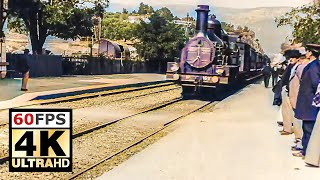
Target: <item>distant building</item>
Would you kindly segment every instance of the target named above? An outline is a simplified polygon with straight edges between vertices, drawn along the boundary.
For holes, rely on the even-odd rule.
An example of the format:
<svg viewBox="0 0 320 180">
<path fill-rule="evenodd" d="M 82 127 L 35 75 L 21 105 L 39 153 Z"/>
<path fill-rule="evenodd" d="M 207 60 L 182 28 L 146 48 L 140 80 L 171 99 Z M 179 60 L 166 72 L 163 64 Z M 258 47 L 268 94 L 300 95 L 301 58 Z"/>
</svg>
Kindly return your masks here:
<svg viewBox="0 0 320 180">
<path fill-rule="evenodd" d="M 184 25 L 184 26 L 188 25 L 190 27 L 192 23 L 187 21 L 179 20 L 174 20 L 173 23 L 179 25 Z"/>
<path fill-rule="evenodd" d="M 144 21 L 146 23 L 150 23 L 149 17 L 146 15 L 142 15 L 144 16 L 129 16 L 128 19 L 129 23 L 133 23 L 131 24 L 136 23 L 141 23 L 139 22 Z"/>
</svg>

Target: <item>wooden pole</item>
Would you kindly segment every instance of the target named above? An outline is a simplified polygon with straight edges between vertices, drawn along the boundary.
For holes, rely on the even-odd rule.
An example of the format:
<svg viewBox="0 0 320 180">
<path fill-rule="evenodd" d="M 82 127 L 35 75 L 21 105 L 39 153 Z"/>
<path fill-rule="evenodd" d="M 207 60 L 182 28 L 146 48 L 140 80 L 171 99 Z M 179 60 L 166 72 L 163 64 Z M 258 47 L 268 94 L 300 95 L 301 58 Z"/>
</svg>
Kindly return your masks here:
<svg viewBox="0 0 320 180">
<path fill-rule="evenodd" d="M 6 67 L 8 64 L 6 62 L 6 57 L 5 42 L 5 38 L 3 30 L 4 22 L 5 21 L 4 14 L 4 0 L 0 0 L 0 28 L 1 26 L 0 33 L 0 75 L 1 79 L 5 78 L 6 74 Z"/>
</svg>

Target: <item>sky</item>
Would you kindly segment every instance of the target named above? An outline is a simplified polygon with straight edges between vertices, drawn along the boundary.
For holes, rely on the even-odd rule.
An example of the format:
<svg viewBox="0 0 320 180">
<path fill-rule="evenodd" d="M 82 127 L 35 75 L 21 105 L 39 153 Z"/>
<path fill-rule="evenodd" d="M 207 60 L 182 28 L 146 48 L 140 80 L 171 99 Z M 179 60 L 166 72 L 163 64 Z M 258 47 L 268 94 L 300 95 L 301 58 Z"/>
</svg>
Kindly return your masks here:
<svg viewBox="0 0 320 180">
<path fill-rule="evenodd" d="M 205 4 L 211 5 L 211 6 L 235 8 L 245 8 L 266 7 L 272 7 L 285 6 L 289 6 L 291 7 L 300 6 L 314 1 L 312 0 L 160 0 L 162 1 L 156 0 L 110 0 L 111 3 L 124 4 L 137 5 L 141 2 L 151 5 L 155 5 L 176 4 L 188 4 L 192 5 Z"/>
</svg>

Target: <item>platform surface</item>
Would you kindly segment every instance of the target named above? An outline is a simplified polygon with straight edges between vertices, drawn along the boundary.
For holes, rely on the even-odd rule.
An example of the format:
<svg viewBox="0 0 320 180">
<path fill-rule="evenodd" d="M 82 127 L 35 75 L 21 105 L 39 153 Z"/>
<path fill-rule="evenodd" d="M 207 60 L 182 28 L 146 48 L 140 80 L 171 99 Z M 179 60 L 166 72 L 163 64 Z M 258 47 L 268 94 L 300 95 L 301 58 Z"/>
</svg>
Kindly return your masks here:
<svg viewBox="0 0 320 180">
<path fill-rule="evenodd" d="M 279 132 L 280 128 L 277 126 L 276 121 L 281 120 L 280 108 L 272 105 L 272 94 L 271 89 L 264 88 L 262 84 L 253 84 L 246 88 L 242 91 L 230 97 L 219 104 L 210 112 L 205 112 L 194 114 L 181 121 L 178 122 L 177 127 L 174 131 L 121 164 L 97 179 L 102 180 L 106 179 L 111 180 L 174 180 L 275 180 L 300 180 L 304 179 L 311 180 L 320 180 L 320 169 L 306 167 L 304 161 L 291 155 L 290 147 L 294 138 L 293 136 L 280 136 Z"/>
<path fill-rule="evenodd" d="M 152 74 L 142 73 L 140 74 L 125 74 L 103 75 L 91 75 L 83 76 L 61 77 L 35 78 L 30 78 L 28 84 L 28 92 L 24 92 L 20 91 L 21 85 L 21 79 L 8 79 L 0 80 L 0 105 L 4 103 L 4 101 L 10 101 L 17 98 L 17 101 L 24 101 L 31 100 L 29 99 L 38 95 L 44 95 L 52 93 L 60 93 L 74 91 L 83 90 L 91 88 L 100 87 L 107 87 L 140 83 L 144 83 L 156 81 L 160 81 L 165 80 L 165 75 L 159 74 Z"/>
</svg>

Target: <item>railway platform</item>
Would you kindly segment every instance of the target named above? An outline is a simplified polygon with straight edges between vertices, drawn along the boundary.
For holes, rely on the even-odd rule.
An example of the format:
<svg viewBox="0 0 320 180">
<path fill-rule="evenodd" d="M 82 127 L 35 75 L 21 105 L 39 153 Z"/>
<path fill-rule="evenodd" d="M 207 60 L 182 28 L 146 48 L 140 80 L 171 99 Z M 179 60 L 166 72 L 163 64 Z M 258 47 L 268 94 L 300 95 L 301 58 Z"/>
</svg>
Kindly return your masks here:
<svg viewBox="0 0 320 180">
<path fill-rule="evenodd" d="M 21 83 L 21 79 L 8 79 L 0 80 L 0 108 L 9 108 L 10 106 L 19 104 L 35 99 L 43 99 L 56 98 L 61 96 L 65 96 L 69 95 L 93 92 L 101 90 L 105 90 L 121 88 L 133 86 L 141 86 L 154 83 L 165 81 L 165 75 L 159 74 L 154 74 L 142 73 L 140 74 L 124 74 L 102 75 L 73 76 L 65 77 L 58 77 L 36 78 L 30 78 L 28 84 L 28 92 L 24 92 L 20 91 Z"/>
<path fill-rule="evenodd" d="M 290 149 L 293 140 L 293 136 L 281 136 L 278 131 L 280 130 L 276 122 L 281 119 L 280 109 L 276 106 L 272 106 L 272 92 L 270 88 L 266 89 L 262 84 L 252 84 L 236 94 L 219 103 L 210 112 L 198 112 L 190 115 L 175 124 L 175 130 L 155 143 L 130 158 L 118 166 L 97 178 L 99 180 L 124 180 L 128 179 L 137 180 L 151 179 L 156 180 L 170 179 L 199 180 L 235 180 L 239 179 L 254 180 L 269 180 L 273 179 L 280 180 L 299 180 L 303 179 L 312 180 L 316 180 L 320 179 L 320 169 L 307 167 L 302 159 L 292 156 Z"/>
</svg>

